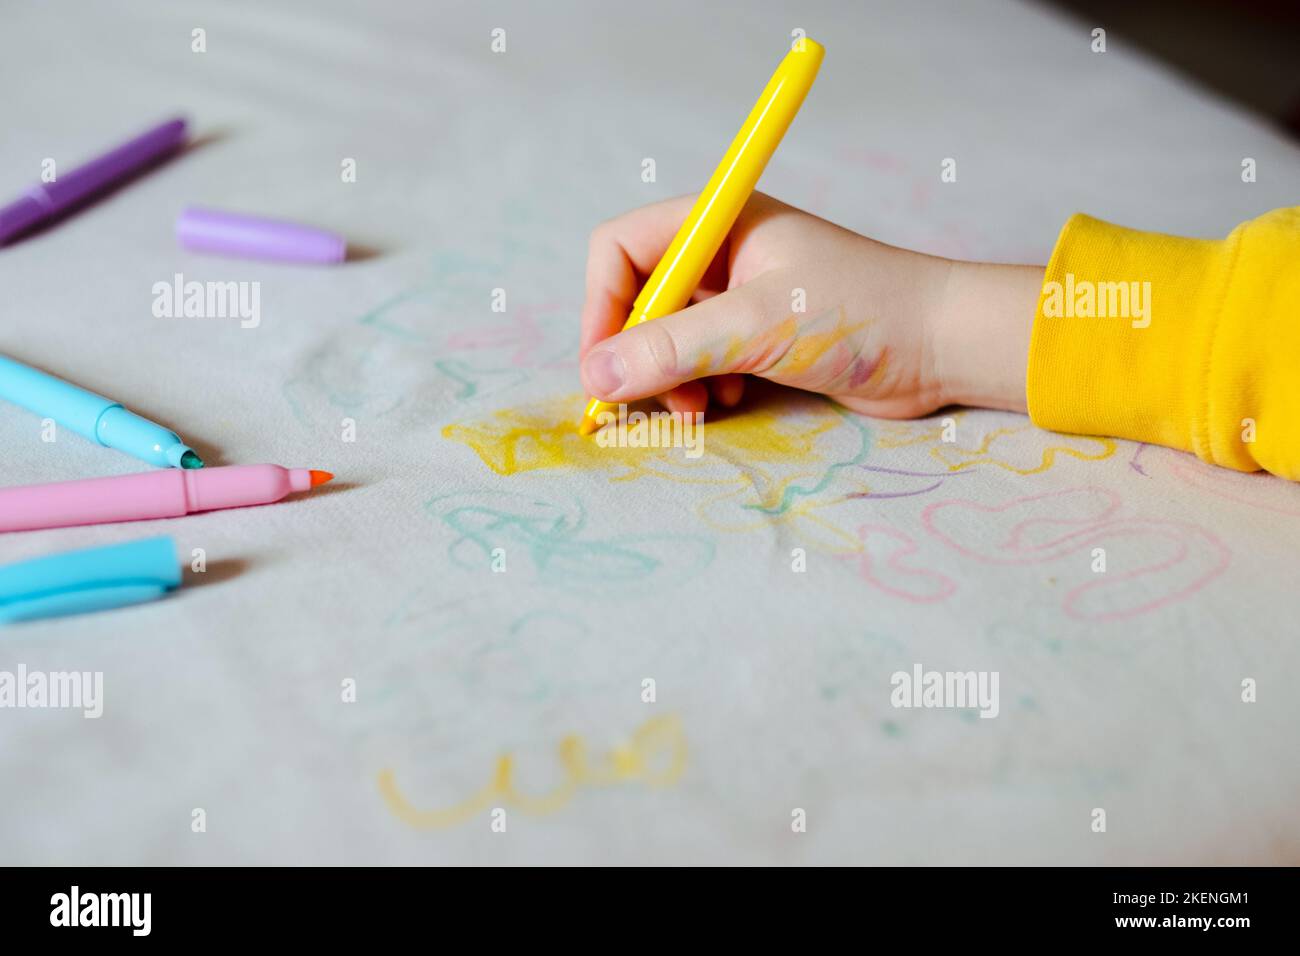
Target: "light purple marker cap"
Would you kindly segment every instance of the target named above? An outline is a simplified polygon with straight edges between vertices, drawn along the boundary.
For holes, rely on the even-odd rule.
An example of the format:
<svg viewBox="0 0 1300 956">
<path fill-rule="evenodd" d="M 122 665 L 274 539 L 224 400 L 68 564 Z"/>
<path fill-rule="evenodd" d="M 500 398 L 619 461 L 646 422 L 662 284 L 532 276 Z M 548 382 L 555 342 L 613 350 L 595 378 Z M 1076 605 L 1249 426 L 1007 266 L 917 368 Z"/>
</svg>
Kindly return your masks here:
<svg viewBox="0 0 1300 956">
<path fill-rule="evenodd" d="M 323 264 L 333 264 L 345 260 L 347 243 L 343 236 L 323 230 L 292 223 L 196 207 L 187 207 L 176 222 L 176 234 L 181 245 L 190 250 L 250 258 Z"/>
</svg>

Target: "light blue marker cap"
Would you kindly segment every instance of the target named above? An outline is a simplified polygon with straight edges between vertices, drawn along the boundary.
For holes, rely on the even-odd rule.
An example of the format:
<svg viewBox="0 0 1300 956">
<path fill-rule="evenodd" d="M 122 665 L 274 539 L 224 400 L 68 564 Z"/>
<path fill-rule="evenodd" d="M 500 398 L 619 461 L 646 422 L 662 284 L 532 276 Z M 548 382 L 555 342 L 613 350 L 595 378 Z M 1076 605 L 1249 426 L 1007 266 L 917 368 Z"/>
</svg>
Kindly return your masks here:
<svg viewBox="0 0 1300 956">
<path fill-rule="evenodd" d="M 157 599 L 181 584 L 181 571 L 173 539 L 167 535 L 108 546 L 67 552 L 0 567 L 0 625 L 43 618 L 114 608 Z"/>
</svg>

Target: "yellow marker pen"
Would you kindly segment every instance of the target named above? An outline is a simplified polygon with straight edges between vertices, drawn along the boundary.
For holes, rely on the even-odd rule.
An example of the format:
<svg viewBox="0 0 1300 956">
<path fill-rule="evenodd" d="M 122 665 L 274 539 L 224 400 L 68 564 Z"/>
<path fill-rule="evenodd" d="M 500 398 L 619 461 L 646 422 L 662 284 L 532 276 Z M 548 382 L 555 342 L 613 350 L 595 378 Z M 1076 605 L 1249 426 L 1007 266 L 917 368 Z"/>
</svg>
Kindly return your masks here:
<svg viewBox="0 0 1300 956">
<path fill-rule="evenodd" d="M 686 306 L 754 189 L 766 165 L 798 111 L 815 78 L 824 55 L 824 48 L 809 38 L 797 40 L 774 73 L 701 194 L 637 298 L 624 325 L 624 329 L 679 311 Z M 593 398 L 587 405 L 580 427 L 581 434 L 589 434 L 598 429 L 601 412 L 614 412 L 613 406 Z"/>
</svg>

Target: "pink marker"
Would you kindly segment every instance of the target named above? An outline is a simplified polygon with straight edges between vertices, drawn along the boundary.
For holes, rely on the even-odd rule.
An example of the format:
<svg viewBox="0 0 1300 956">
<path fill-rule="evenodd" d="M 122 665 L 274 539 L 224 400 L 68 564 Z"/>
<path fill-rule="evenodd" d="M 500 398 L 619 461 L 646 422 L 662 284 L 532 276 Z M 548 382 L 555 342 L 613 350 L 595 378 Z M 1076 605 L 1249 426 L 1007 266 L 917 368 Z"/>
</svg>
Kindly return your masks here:
<svg viewBox="0 0 1300 956">
<path fill-rule="evenodd" d="M 0 532 L 174 517 L 196 512 L 265 504 L 279 501 L 290 493 L 304 491 L 333 479 L 329 472 L 304 469 L 286 469 L 276 465 L 263 464 L 186 470 L 170 469 L 120 476 L 0 489 Z"/>
</svg>

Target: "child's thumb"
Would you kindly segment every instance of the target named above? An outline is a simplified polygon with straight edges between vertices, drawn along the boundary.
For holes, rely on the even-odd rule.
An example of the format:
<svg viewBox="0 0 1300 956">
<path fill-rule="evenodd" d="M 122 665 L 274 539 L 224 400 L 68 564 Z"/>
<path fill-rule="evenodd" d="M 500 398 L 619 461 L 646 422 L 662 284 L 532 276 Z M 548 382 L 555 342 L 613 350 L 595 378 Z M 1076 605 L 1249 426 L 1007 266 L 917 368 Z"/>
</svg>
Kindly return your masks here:
<svg viewBox="0 0 1300 956">
<path fill-rule="evenodd" d="M 629 401 L 657 395 L 685 382 L 701 377 L 736 371 L 747 371 L 752 361 L 745 346 L 755 338 L 765 323 L 758 296 L 752 286 L 743 286 L 718 295 L 673 314 L 625 330 L 592 347 L 581 364 L 581 378 L 589 395 L 607 401 Z"/>
</svg>

